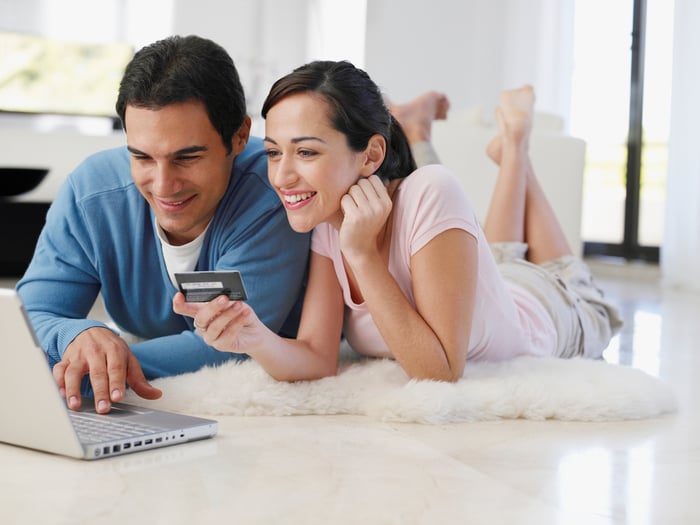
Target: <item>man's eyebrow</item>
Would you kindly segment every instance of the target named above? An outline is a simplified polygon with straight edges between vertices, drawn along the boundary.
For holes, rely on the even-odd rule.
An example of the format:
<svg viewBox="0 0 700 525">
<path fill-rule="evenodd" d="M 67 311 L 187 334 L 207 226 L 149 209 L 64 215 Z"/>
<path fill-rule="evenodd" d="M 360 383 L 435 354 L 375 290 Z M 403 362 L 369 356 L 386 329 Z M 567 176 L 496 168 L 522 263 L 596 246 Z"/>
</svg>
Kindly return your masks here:
<svg viewBox="0 0 700 525">
<path fill-rule="evenodd" d="M 149 157 L 149 155 L 142 151 L 138 150 L 138 149 L 131 146 L 127 145 L 127 150 L 131 153 L 135 155 Z"/>
<path fill-rule="evenodd" d="M 206 146 L 200 146 L 196 145 L 180 149 L 168 154 L 169 157 L 177 157 L 190 154 L 209 150 Z M 127 146 L 128 151 L 135 155 L 147 157 L 151 157 L 152 156 L 138 149 L 131 146 Z"/>
<path fill-rule="evenodd" d="M 178 156 L 207 151 L 209 149 L 205 146 L 199 146 L 196 145 L 183 148 L 172 153 L 170 156 Z"/>
</svg>

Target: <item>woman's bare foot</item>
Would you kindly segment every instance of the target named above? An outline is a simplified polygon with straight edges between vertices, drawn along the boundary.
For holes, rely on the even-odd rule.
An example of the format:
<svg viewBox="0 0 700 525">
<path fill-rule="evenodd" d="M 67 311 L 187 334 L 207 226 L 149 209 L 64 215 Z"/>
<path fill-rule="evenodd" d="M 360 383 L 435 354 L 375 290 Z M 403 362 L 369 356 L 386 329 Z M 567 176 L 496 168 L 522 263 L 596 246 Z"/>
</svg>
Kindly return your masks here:
<svg viewBox="0 0 700 525">
<path fill-rule="evenodd" d="M 504 139 L 522 142 L 525 148 L 529 147 L 529 139 L 532 127 L 535 97 L 534 90 L 531 85 L 525 85 L 520 88 L 504 91 L 500 94 L 500 102 L 495 114 L 498 130 L 498 134 L 488 144 L 486 150 L 487 155 L 498 165 L 500 165 Z"/>
<path fill-rule="evenodd" d="M 489 157 L 496 164 L 500 166 L 502 155 L 502 137 L 499 133 L 490 141 L 486 148 L 486 152 Z"/>
<path fill-rule="evenodd" d="M 434 91 L 429 91 L 406 103 L 397 105 L 392 104 L 388 99 L 386 101 L 390 111 L 401 125 L 410 143 L 426 141 L 430 141 L 431 137 L 432 122 L 435 120 L 443 120 L 447 118 L 447 114 L 450 105 L 449 100 L 445 94 Z"/>
<path fill-rule="evenodd" d="M 534 110 L 535 95 L 533 87 L 529 85 L 525 85 L 520 88 L 501 92 L 499 110 L 497 116 L 497 121 L 500 133 L 516 140 L 528 140 L 531 132 Z"/>
</svg>

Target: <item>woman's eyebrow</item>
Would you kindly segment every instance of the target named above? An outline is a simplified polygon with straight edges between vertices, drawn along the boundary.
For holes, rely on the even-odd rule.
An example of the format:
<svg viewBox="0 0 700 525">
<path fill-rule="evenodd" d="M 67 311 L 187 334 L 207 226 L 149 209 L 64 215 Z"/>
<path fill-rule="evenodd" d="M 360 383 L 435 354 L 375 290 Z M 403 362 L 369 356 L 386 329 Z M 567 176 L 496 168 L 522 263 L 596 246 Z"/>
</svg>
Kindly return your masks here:
<svg viewBox="0 0 700 525">
<path fill-rule="evenodd" d="M 326 141 L 318 137 L 310 136 L 303 136 L 301 137 L 297 137 L 292 139 L 291 142 L 295 144 L 300 142 L 309 141 L 319 141 L 317 142 L 325 143 Z"/>
<path fill-rule="evenodd" d="M 291 139 L 291 143 L 295 144 L 306 141 L 317 141 L 325 144 L 327 142 L 319 137 L 309 136 L 303 136 L 301 137 L 296 137 Z M 274 144 L 278 143 L 273 139 L 266 135 L 262 141 L 267 142 Z"/>
</svg>

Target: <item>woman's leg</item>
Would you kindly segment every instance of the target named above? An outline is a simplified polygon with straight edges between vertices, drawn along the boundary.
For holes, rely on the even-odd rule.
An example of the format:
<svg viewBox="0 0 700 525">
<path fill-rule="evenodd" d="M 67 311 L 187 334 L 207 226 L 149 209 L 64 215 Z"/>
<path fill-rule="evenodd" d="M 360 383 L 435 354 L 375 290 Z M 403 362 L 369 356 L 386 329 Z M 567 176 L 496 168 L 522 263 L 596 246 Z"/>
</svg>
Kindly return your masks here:
<svg viewBox="0 0 700 525">
<path fill-rule="evenodd" d="M 486 236 L 490 243 L 509 242 L 528 243 L 527 259 L 537 264 L 558 258 L 572 253 L 562 229 L 535 175 L 529 156 L 529 144 L 534 108 L 534 91 L 530 85 L 517 89 L 503 92 L 496 112 L 499 134 L 487 147 L 487 154 L 500 166 L 498 176 L 484 226 Z"/>
<path fill-rule="evenodd" d="M 449 107 L 449 101 L 445 94 L 434 91 L 429 91 L 406 103 L 398 105 L 392 104 L 390 100 L 385 98 L 385 102 L 393 115 L 400 124 L 409 141 L 414 159 L 418 167 L 441 163 L 440 159 L 431 142 L 432 124 L 434 120 L 446 120 Z"/>
<path fill-rule="evenodd" d="M 430 142 L 432 125 L 433 120 L 445 120 L 450 106 L 449 100 L 445 94 L 435 91 L 429 91 L 403 104 L 394 104 L 385 97 L 385 101 L 390 111 L 400 124 L 410 143 Z"/>
</svg>

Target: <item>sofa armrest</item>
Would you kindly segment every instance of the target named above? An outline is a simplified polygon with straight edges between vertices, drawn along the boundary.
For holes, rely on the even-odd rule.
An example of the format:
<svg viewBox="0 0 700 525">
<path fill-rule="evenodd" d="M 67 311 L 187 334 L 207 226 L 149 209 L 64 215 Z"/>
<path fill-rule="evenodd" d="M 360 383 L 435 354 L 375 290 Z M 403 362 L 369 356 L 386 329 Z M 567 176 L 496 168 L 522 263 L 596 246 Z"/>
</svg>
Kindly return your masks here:
<svg viewBox="0 0 700 525">
<path fill-rule="evenodd" d="M 580 256 L 583 252 L 583 242 L 581 238 L 581 225 L 584 165 L 586 146 L 584 140 L 547 129 L 539 130 L 534 127 L 530 143 L 530 155 L 536 175 L 560 222 L 574 254 Z M 458 176 L 479 218 L 484 221 L 499 169 L 486 154 L 486 146 L 496 133 L 495 127 L 474 124 L 471 120 L 450 117 L 448 121 L 434 121 L 432 138 L 434 146 L 442 162 Z"/>
</svg>

